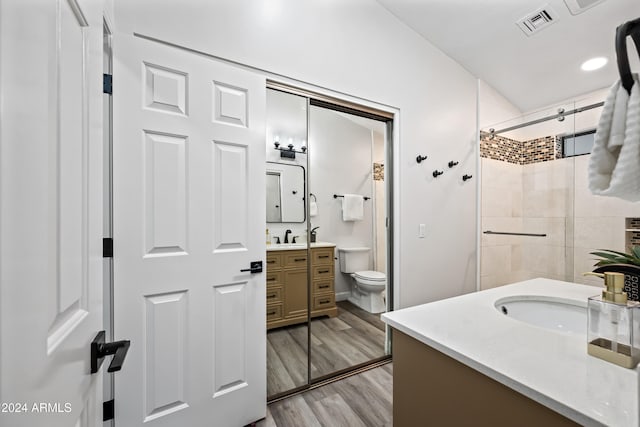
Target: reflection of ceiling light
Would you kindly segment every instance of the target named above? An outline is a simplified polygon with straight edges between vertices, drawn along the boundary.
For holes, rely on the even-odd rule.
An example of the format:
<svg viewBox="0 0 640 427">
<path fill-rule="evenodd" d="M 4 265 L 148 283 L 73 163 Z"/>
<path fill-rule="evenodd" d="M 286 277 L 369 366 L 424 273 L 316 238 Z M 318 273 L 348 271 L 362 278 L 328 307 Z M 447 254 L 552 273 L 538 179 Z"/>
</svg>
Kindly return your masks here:
<svg viewBox="0 0 640 427">
<path fill-rule="evenodd" d="M 593 71 L 599 69 L 603 67 L 607 64 L 608 60 L 607 58 L 603 57 L 595 57 L 597 58 L 592 58 L 586 61 L 581 65 L 581 69 L 584 71 Z"/>
</svg>

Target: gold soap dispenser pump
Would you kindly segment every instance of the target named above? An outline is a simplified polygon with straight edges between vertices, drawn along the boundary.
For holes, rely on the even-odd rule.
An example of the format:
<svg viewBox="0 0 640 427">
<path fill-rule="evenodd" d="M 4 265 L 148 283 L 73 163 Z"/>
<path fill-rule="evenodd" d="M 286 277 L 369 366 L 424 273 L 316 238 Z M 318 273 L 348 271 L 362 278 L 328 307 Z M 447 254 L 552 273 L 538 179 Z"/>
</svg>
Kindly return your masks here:
<svg viewBox="0 0 640 427">
<path fill-rule="evenodd" d="M 603 300 L 619 304 L 626 304 L 628 300 L 627 295 L 623 290 L 624 288 L 624 274 L 615 272 L 596 273 L 592 272 L 588 272 L 583 275 L 591 275 L 600 277 L 604 279 L 605 288 L 602 292 L 602 298 Z"/>
<path fill-rule="evenodd" d="M 588 299 L 588 329 L 587 333 L 588 347 L 588 354 L 627 368 L 634 368 L 640 360 L 640 304 L 633 301 L 628 301 L 627 295 L 624 291 L 624 274 L 615 272 L 596 273 L 590 272 L 584 274 L 597 276 L 603 278 L 605 287 L 601 294 Z"/>
</svg>

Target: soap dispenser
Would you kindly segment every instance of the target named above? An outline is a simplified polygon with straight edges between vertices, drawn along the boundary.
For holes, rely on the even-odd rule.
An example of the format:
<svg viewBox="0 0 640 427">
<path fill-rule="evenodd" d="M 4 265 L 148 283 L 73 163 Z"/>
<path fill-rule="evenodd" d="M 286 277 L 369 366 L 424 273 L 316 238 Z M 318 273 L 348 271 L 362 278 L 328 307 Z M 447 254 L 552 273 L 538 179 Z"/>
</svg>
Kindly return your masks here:
<svg viewBox="0 0 640 427">
<path fill-rule="evenodd" d="M 601 294 L 588 299 L 588 354 L 627 368 L 634 368 L 640 360 L 640 303 L 627 300 L 627 294 L 623 292 L 624 284 L 624 274 L 614 272 L 596 273 L 589 272 L 584 275 L 593 275 L 604 278 L 605 288 Z"/>
</svg>

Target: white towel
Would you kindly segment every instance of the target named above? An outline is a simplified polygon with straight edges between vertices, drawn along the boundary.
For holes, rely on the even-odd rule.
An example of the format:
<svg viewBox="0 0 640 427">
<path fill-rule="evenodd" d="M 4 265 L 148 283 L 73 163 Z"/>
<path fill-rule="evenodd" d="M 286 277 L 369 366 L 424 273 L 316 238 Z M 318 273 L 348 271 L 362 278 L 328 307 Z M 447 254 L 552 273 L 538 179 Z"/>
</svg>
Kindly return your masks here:
<svg viewBox="0 0 640 427">
<path fill-rule="evenodd" d="M 364 197 L 360 195 L 352 194 L 344 194 L 342 205 L 343 221 L 351 221 L 362 220 L 364 215 Z"/>
<path fill-rule="evenodd" d="M 612 86 L 605 102 L 595 136 L 594 147 L 590 158 L 588 171 L 589 187 L 592 193 L 598 195 L 616 197 L 634 202 L 640 200 L 640 82 L 637 74 L 633 74 L 634 82 L 630 96 L 619 81 Z"/>
<path fill-rule="evenodd" d="M 316 202 L 312 200 L 311 200 L 309 204 L 309 214 L 312 218 L 313 217 L 317 216 L 318 212 L 318 206 Z"/>
</svg>

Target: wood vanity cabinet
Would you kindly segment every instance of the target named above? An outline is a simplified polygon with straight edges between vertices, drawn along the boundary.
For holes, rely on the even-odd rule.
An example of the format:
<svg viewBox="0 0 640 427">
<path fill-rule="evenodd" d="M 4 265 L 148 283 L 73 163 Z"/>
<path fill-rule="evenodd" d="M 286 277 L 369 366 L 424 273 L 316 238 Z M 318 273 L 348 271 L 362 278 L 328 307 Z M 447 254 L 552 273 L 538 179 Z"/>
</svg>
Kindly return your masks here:
<svg viewBox="0 0 640 427">
<path fill-rule="evenodd" d="M 306 322 L 308 314 L 308 289 L 307 282 L 308 276 L 307 267 L 311 267 L 311 317 L 327 315 L 332 317 L 338 314 L 335 302 L 334 280 L 335 280 L 334 247 L 320 247 L 310 249 L 311 261 L 307 260 L 309 256 L 307 250 L 275 250 L 267 252 L 266 299 L 267 329 Z"/>
</svg>

